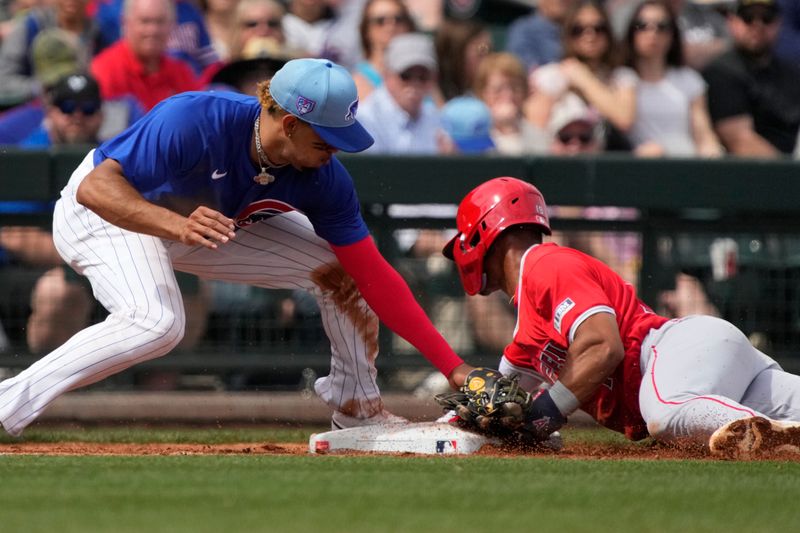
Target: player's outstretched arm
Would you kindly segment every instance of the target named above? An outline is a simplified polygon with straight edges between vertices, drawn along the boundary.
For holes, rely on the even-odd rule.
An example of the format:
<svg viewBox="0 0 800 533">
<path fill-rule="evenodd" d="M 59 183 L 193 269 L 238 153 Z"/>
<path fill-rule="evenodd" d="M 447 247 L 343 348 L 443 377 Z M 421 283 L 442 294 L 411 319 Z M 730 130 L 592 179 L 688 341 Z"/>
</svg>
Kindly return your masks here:
<svg viewBox="0 0 800 533">
<path fill-rule="evenodd" d="M 177 241 L 190 245 L 201 245 L 212 249 L 234 237 L 234 225 L 232 220 L 215 210 L 202 206 L 197 208 L 187 217 L 151 203 L 132 187 L 123 174 L 121 165 L 113 159 L 106 159 L 88 174 L 79 186 L 76 197 L 78 202 L 90 209 L 109 222 L 124 229 Z"/>
<path fill-rule="evenodd" d="M 354 280 L 364 299 L 387 326 L 414 346 L 435 366 L 446 376 L 455 389 L 463 384 L 463 380 L 472 368 L 459 357 L 435 328 L 419 305 L 405 281 L 400 275 L 381 255 L 370 236 L 347 246 L 331 246 L 342 266 Z"/>
<path fill-rule="evenodd" d="M 580 404 L 589 400 L 601 384 L 611 375 L 624 358 L 624 349 L 615 317 L 609 313 L 602 312 L 594 314 L 585 320 L 577 329 L 573 340 L 568 348 L 566 364 L 559 374 L 559 381 L 574 394 Z"/>
</svg>

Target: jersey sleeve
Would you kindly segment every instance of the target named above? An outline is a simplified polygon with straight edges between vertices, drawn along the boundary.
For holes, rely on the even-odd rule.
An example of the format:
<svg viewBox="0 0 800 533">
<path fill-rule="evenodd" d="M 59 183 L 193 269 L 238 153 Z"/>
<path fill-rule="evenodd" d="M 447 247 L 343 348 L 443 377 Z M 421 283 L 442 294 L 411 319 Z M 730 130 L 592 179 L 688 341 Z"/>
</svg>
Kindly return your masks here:
<svg viewBox="0 0 800 533">
<path fill-rule="evenodd" d="M 189 98 L 177 98 L 165 100 L 125 131 L 101 145 L 95 153 L 95 165 L 108 158 L 116 160 L 122 167 L 124 175 L 139 192 L 146 192 L 155 190 L 173 177 L 194 167 L 201 158 L 205 150 L 206 140 L 202 133 L 202 127 L 190 117 L 196 116 L 196 110 L 191 110 L 193 100 Z"/>
<path fill-rule="evenodd" d="M 332 158 L 330 165 L 322 168 L 317 174 L 317 179 L 321 182 L 315 188 L 318 196 L 305 212 L 318 235 L 333 245 L 344 246 L 357 242 L 368 236 L 369 232 L 361 214 L 360 205 L 351 176 L 336 158 Z"/>
<path fill-rule="evenodd" d="M 616 315 L 610 299 L 604 290 L 599 278 L 590 265 L 574 254 L 548 254 L 537 262 L 535 276 L 528 276 L 532 283 L 526 283 L 525 288 L 528 298 L 532 301 L 542 318 L 547 320 L 550 335 L 566 346 L 570 345 L 577 329 L 588 317 L 600 312 L 605 312 Z"/>
<path fill-rule="evenodd" d="M 365 300 L 380 319 L 392 330 L 418 349 L 443 375 L 448 376 L 463 360 L 452 349 L 430 321 L 416 300 L 407 284 L 397 271 L 393 269 L 380 253 L 371 238 L 365 238 L 357 242 L 344 247 L 332 246 L 333 250 L 342 266 L 352 277 Z"/>
</svg>

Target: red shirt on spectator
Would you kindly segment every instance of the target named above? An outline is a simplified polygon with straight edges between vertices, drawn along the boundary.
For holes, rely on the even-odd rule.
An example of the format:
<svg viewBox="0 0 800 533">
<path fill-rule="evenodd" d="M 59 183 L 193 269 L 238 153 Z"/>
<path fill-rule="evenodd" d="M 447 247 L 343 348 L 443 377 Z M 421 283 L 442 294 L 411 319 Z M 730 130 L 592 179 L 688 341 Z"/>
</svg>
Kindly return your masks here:
<svg viewBox="0 0 800 533">
<path fill-rule="evenodd" d="M 188 65 L 181 61 L 165 55 L 161 59 L 158 70 L 148 73 L 144 65 L 134 54 L 125 40 L 121 39 L 96 56 L 91 63 L 91 72 L 99 83 L 103 99 L 115 98 L 129 94 L 134 96 L 147 111 L 162 100 L 177 93 L 199 89 L 201 85 Z"/>
</svg>

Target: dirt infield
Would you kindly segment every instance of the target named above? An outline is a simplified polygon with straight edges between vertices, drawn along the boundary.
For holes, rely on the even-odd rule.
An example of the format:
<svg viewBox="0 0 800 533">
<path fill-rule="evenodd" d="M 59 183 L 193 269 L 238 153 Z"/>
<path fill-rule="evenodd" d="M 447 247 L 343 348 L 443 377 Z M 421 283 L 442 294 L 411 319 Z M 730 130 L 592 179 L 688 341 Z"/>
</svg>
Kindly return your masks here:
<svg viewBox="0 0 800 533">
<path fill-rule="evenodd" d="M 269 455 L 300 456 L 309 455 L 307 443 L 276 443 L 206 444 L 173 444 L 151 443 L 146 444 L 69 442 L 59 443 L 23 443 L 0 444 L 0 454 L 105 456 L 110 455 L 149 456 L 210 455 Z M 561 451 L 504 449 L 492 446 L 485 446 L 474 455 L 480 456 L 509 458 L 516 457 L 533 457 L 569 459 L 628 460 L 721 460 L 703 449 L 681 449 L 657 444 L 624 446 L 603 444 L 568 445 Z M 800 462 L 800 455 L 789 453 L 780 453 L 751 460 L 779 460 Z M 351 452 L 336 455 L 372 455 L 366 452 Z M 392 454 L 412 457 L 415 454 Z"/>
</svg>

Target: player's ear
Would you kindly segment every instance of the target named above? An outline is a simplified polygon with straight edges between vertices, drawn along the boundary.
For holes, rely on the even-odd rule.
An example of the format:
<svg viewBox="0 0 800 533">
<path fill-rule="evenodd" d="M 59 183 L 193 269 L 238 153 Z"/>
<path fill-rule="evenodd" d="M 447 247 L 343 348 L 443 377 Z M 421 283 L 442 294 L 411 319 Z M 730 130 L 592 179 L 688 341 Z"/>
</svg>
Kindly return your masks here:
<svg viewBox="0 0 800 533">
<path fill-rule="evenodd" d="M 281 120 L 283 132 L 290 139 L 299 125 L 299 119 L 295 116 L 290 114 L 286 114 Z"/>
</svg>

